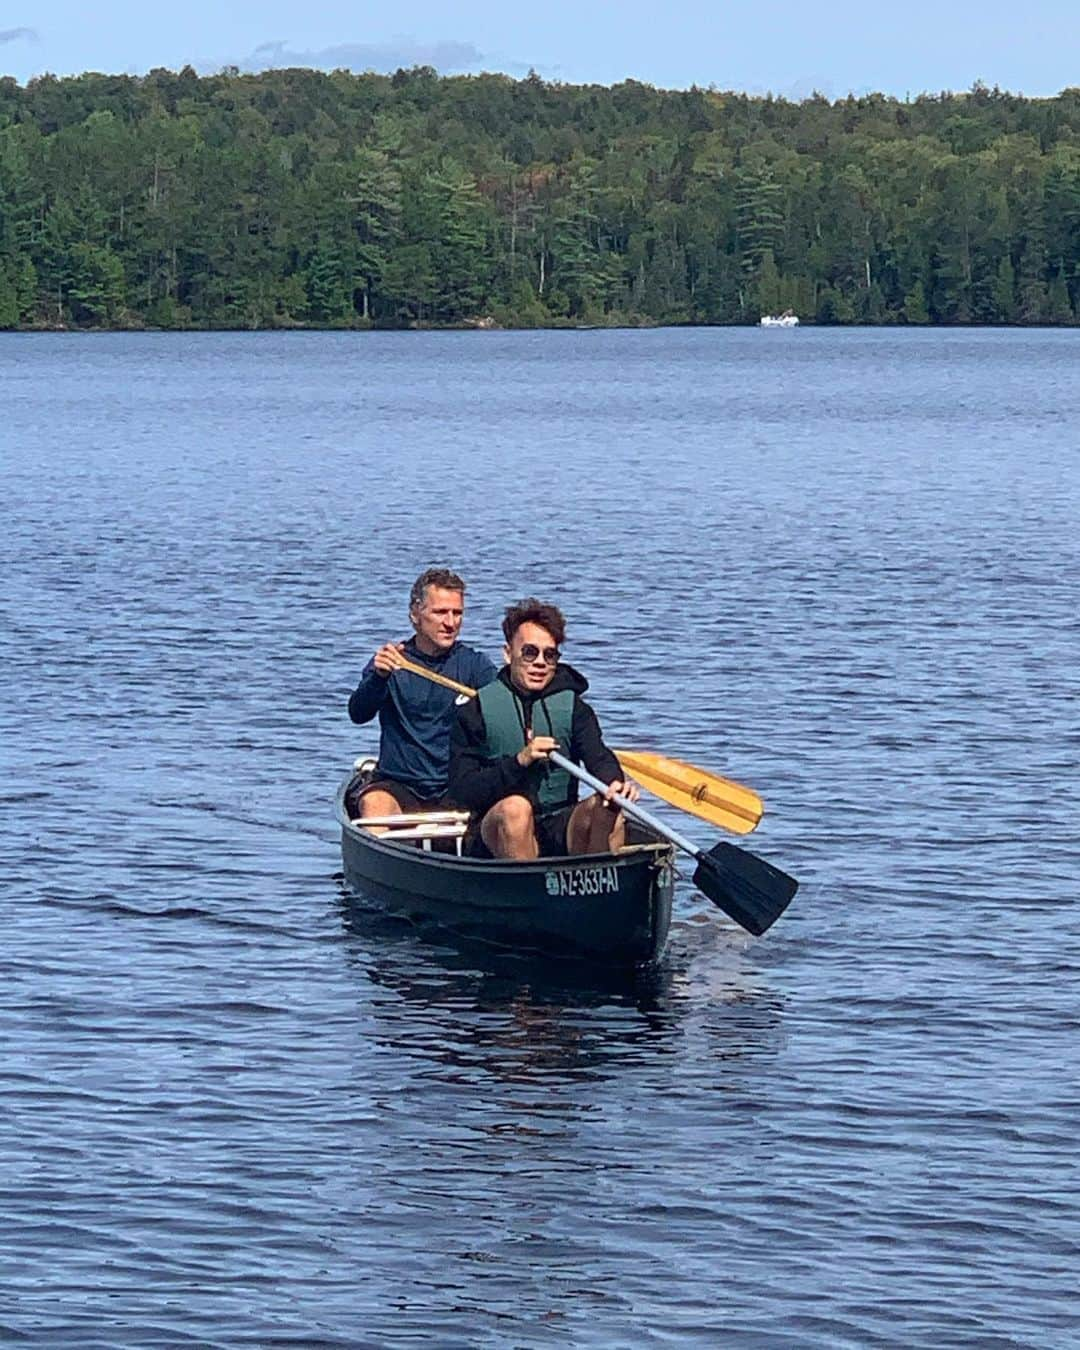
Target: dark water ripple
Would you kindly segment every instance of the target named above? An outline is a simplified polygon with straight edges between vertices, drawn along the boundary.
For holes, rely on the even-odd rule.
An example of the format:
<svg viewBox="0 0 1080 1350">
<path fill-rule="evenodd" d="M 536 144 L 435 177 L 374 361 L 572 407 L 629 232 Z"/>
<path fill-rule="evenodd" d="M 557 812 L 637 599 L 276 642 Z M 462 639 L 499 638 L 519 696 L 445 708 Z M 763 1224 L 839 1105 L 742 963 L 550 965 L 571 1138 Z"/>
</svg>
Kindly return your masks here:
<svg viewBox="0 0 1080 1350">
<path fill-rule="evenodd" d="M 1079 398 L 1074 333 L 808 332 L 12 337 L 1 340 L 0 648 L 8 693 L 0 708 L 0 1341 L 51 1346 L 673 1345 L 1066 1347 L 1080 1342 L 1078 785 Z M 804 879 L 796 905 L 765 940 L 748 939 L 683 883 L 668 959 L 636 980 L 539 967 L 393 924 L 343 889 L 330 801 L 338 774 L 372 739 L 346 722 L 343 700 L 372 647 L 399 629 L 406 581 L 431 560 L 449 557 L 470 577 L 470 636 L 493 651 L 502 604 L 531 589 L 560 599 L 611 741 L 662 747 L 756 784 L 770 807 L 755 847 Z"/>
</svg>

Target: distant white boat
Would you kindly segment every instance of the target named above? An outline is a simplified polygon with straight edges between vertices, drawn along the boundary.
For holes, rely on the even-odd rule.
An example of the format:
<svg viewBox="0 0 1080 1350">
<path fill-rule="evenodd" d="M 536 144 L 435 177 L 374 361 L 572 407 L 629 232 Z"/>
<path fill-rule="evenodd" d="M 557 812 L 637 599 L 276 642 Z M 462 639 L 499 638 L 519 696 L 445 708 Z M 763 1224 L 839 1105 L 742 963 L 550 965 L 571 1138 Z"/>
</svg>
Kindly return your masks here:
<svg viewBox="0 0 1080 1350">
<path fill-rule="evenodd" d="M 760 318 L 760 326 L 765 327 L 792 328 L 799 325 L 799 318 L 789 310 L 780 315 L 765 315 Z"/>
</svg>

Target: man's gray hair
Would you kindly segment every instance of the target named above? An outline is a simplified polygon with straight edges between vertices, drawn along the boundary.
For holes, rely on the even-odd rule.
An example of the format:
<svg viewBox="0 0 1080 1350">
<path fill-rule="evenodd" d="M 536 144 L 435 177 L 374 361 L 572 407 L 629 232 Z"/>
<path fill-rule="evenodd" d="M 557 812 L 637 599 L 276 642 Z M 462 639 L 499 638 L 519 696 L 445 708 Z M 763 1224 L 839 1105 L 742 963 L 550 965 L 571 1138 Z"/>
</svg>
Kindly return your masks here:
<svg viewBox="0 0 1080 1350">
<path fill-rule="evenodd" d="M 447 568 L 430 568 L 421 573 L 412 586 L 409 601 L 410 611 L 424 603 L 428 587 L 435 587 L 464 593 L 466 588 L 462 578 Z"/>
</svg>

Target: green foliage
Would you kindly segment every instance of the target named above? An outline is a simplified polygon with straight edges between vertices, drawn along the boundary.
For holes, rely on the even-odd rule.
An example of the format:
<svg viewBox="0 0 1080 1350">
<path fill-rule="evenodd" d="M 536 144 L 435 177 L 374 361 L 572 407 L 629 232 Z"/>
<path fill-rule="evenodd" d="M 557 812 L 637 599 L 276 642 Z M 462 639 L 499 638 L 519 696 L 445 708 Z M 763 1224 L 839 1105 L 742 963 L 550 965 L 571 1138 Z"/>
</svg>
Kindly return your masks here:
<svg viewBox="0 0 1080 1350">
<path fill-rule="evenodd" d="M 494 306 L 494 317 L 500 325 L 528 328 L 542 327 L 550 323 L 551 314 L 540 301 L 531 283 L 523 278 L 515 282 L 505 305 Z"/>
<path fill-rule="evenodd" d="M 166 329 L 183 329 L 191 326 L 191 312 L 185 307 L 180 305 L 170 296 L 162 296 L 147 308 L 146 315 L 146 322 L 149 326 Z"/>
<path fill-rule="evenodd" d="M 12 286 L 8 278 L 4 274 L 0 274 L 0 329 L 12 329 L 18 325 L 20 316 L 18 303 Z"/>
<path fill-rule="evenodd" d="M 817 322 L 824 325 L 845 325 L 855 322 L 855 308 L 851 299 L 836 288 L 826 286 L 821 292 L 818 299 L 816 315 Z"/>
<path fill-rule="evenodd" d="M 306 313 L 317 323 L 330 327 L 345 325 L 354 312 L 355 277 L 352 268 L 342 256 L 342 250 L 329 243 L 319 242 L 310 257 L 304 275 L 306 290 Z"/>
<path fill-rule="evenodd" d="M 757 306 L 763 314 L 773 314 L 781 312 L 786 307 L 782 302 L 783 283 L 771 249 L 765 249 L 761 259 L 757 284 Z"/>
<path fill-rule="evenodd" d="M 16 327 L 32 315 L 37 292 L 37 276 L 34 266 L 27 256 L 12 255 L 6 262 L 0 262 L 0 329 L 10 329 Z"/>
<path fill-rule="evenodd" d="M 921 280 L 917 280 L 904 299 L 902 314 L 905 322 L 914 325 L 924 325 L 930 322 L 930 316 L 926 300 L 925 289 Z"/>
<path fill-rule="evenodd" d="M 990 318 L 994 321 L 1010 325 L 1014 320 L 1016 312 L 1015 287 L 1015 272 L 1010 258 L 1007 254 L 1000 260 L 991 290 Z"/>
<path fill-rule="evenodd" d="M 90 243 L 77 243 L 71 246 L 68 255 L 69 272 L 66 298 L 74 321 L 79 324 L 101 326 L 113 323 L 120 317 L 124 303 L 125 284 L 123 269 L 119 259 L 109 250 Z"/>
<path fill-rule="evenodd" d="M 1059 325 L 1071 325 L 1075 318 L 1064 273 L 1064 268 L 1060 267 L 1054 277 L 1049 289 L 1047 309 L 1047 319 L 1049 323 Z"/>
<path fill-rule="evenodd" d="M 605 89 L 488 74 L 446 78 L 423 66 L 389 76 L 276 69 L 257 75 L 156 70 L 144 77 L 97 75 L 0 82 L 0 326 L 331 327 L 468 324 L 755 323 L 762 313 L 788 310 L 822 323 L 1077 323 L 1080 306 L 1080 97 L 1029 100 L 986 87 L 903 102 L 880 95 L 794 102 L 711 91 L 663 92 L 633 81 Z"/>
</svg>

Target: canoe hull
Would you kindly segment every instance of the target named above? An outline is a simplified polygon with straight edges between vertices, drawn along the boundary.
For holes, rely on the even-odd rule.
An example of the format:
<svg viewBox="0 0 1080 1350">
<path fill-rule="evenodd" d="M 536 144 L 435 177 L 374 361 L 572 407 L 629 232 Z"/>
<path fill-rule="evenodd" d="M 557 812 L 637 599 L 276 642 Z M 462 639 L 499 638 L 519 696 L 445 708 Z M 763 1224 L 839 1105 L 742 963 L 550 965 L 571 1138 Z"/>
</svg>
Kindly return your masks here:
<svg viewBox="0 0 1080 1350">
<path fill-rule="evenodd" d="M 622 853 L 541 859 L 527 863 L 457 857 L 392 842 L 351 825 L 344 810 L 345 785 L 337 796 L 345 879 L 351 888 L 378 901 L 392 913 L 439 927 L 467 939 L 562 958 L 590 960 L 605 965 L 632 966 L 656 960 L 664 950 L 670 926 L 674 875 L 673 850 L 666 842 L 639 834 L 640 845 Z"/>
</svg>

